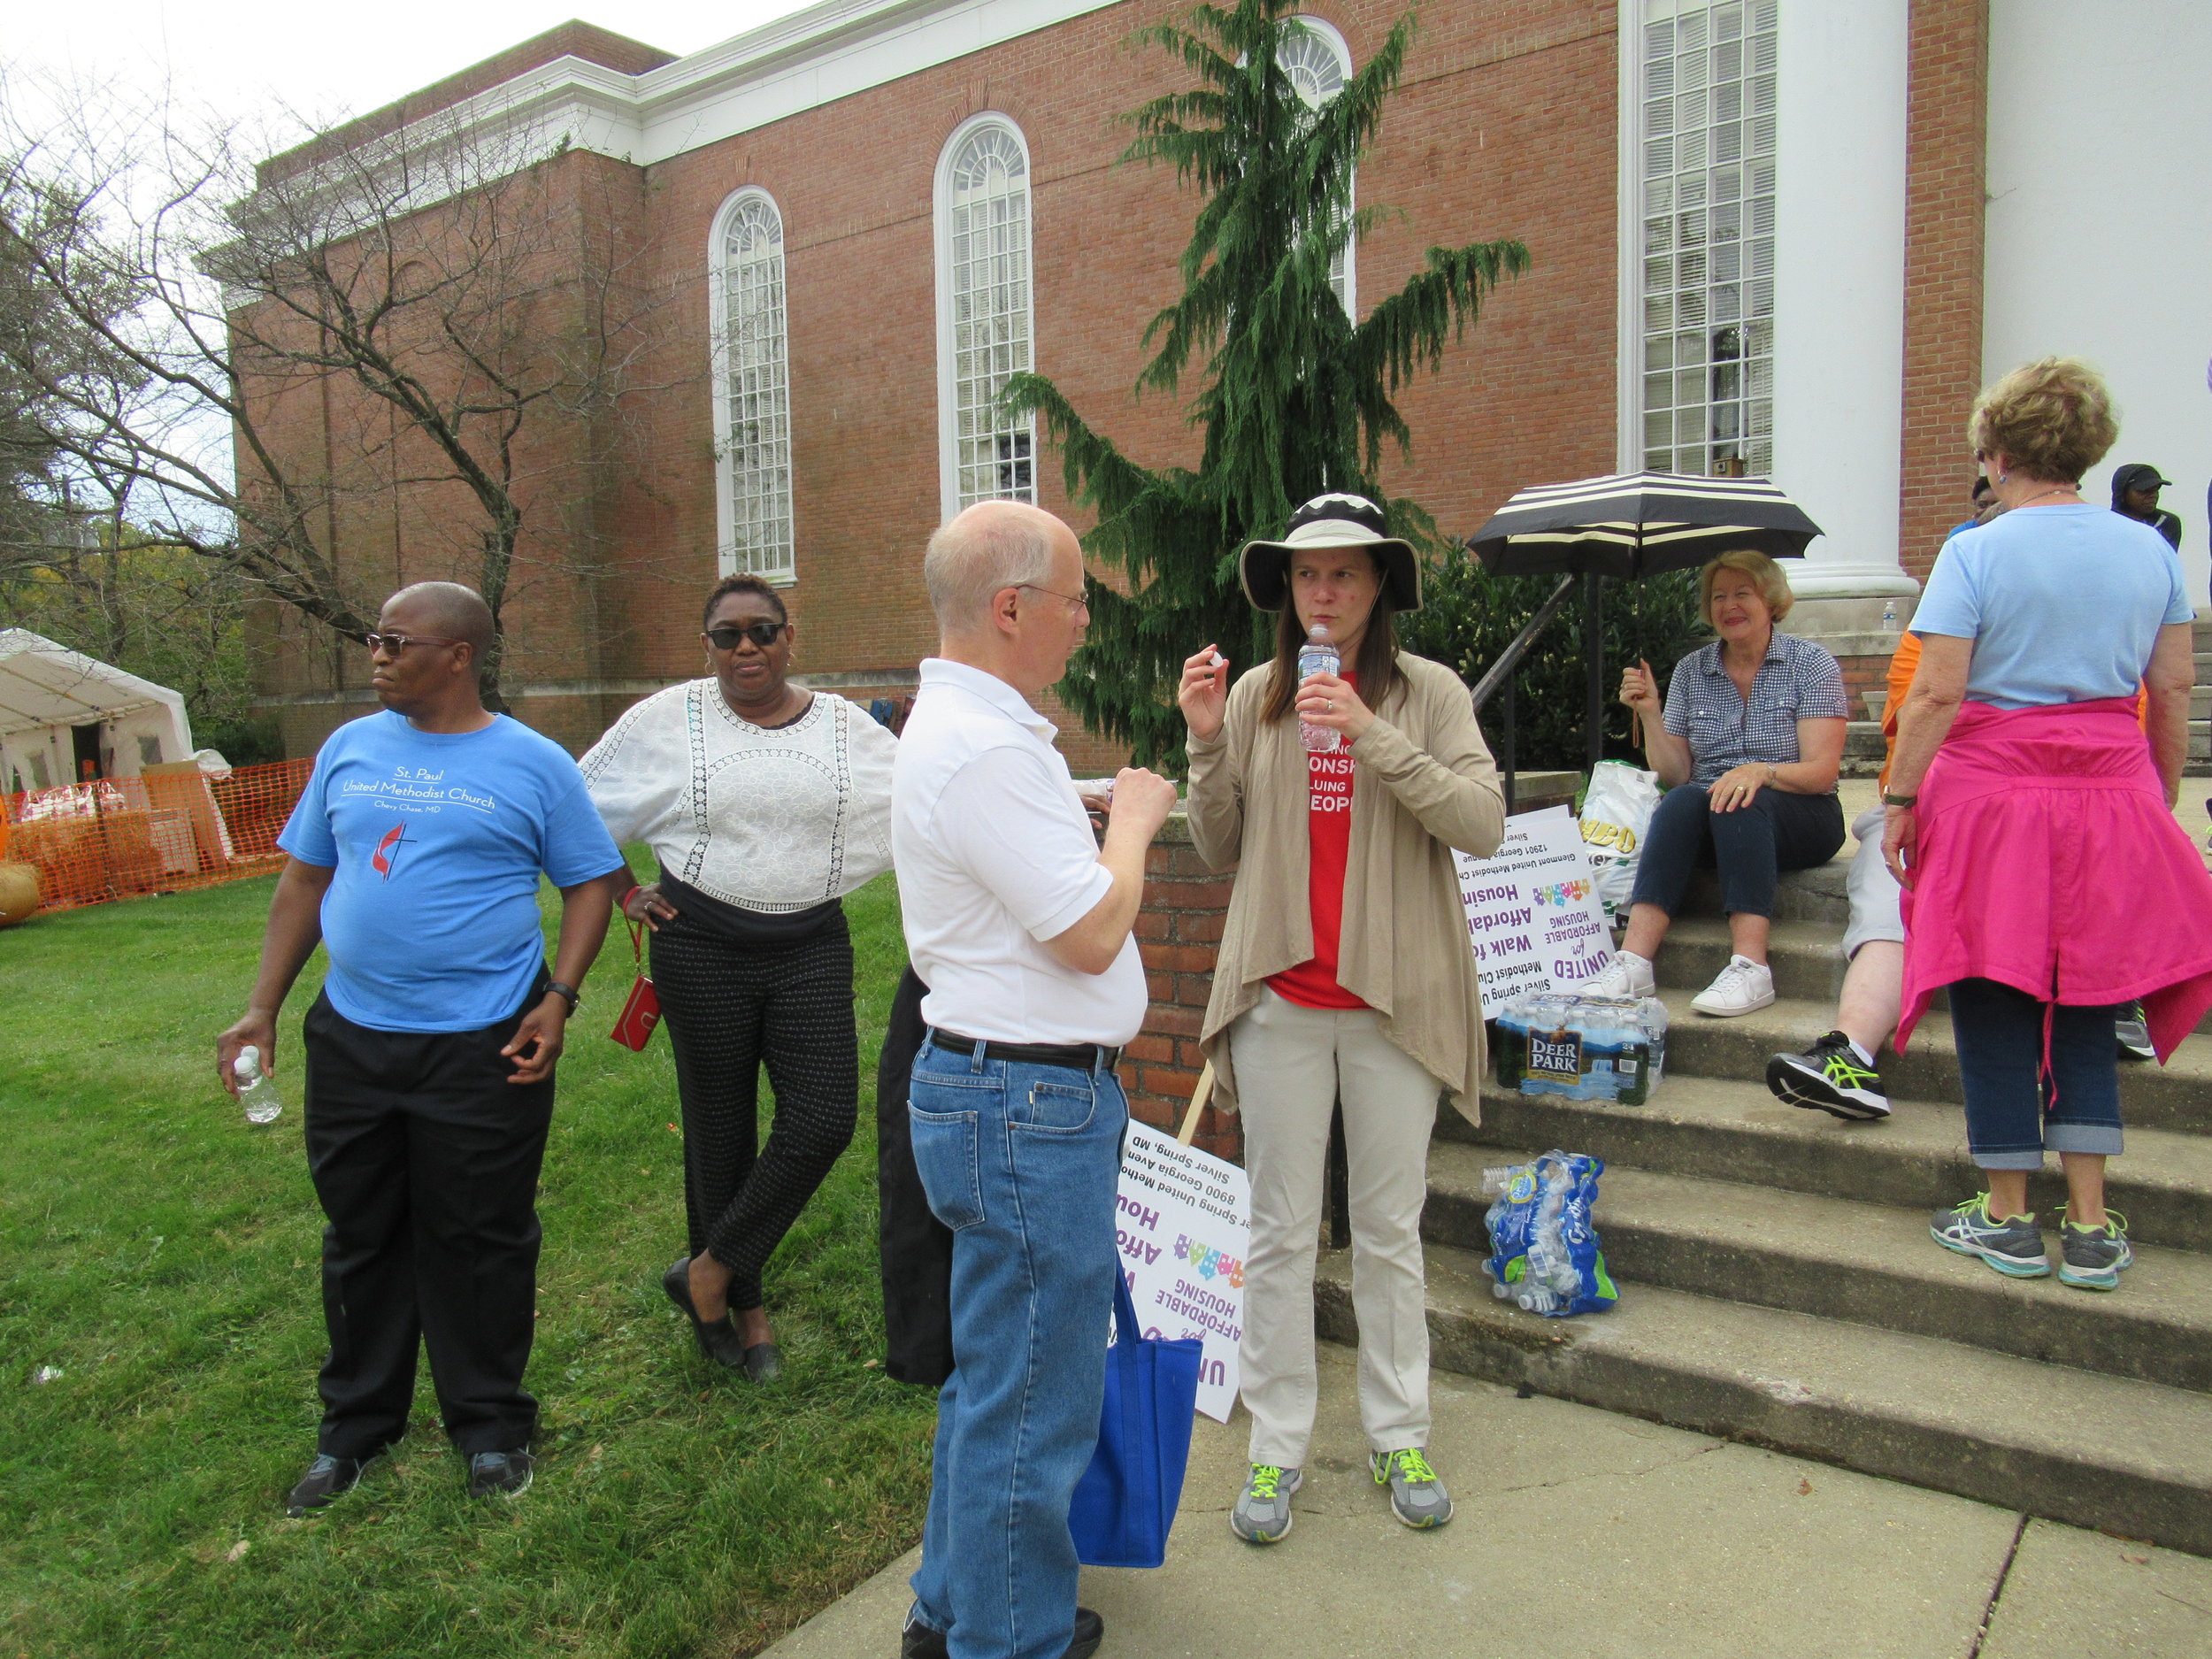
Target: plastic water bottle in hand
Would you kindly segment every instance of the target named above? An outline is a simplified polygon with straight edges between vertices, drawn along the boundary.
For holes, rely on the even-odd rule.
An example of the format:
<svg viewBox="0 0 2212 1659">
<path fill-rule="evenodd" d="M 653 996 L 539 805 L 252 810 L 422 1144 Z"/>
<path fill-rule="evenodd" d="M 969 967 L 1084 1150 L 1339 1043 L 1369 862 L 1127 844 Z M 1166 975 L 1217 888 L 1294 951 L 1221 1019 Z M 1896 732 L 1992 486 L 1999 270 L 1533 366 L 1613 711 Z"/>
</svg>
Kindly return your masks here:
<svg viewBox="0 0 2212 1659">
<path fill-rule="evenodd" d="M 1300 650 L 1297 665 L 1299 683 L 1317 673 L 1339 674 L 1342 658 L 1330 640 L 1326 625 L 1317 623 L 1311 628 L 1309 641 Z M 1335 730 L 1300 720 L 1300 736 L 1306 753 L 1333 753 L 1341 747 L 1342 735 Z"/>
<path fill-rule="evenodd" d="M 233 1063 L 233 1072 L 239 1085 L 239 1094 L 248 1122 L 264 1125 L 278 1118 L 282 1110 L 280 1099 L 272 1080 L 262 1072 L 258 1048 L 247 1044 Z"/>
</svg>

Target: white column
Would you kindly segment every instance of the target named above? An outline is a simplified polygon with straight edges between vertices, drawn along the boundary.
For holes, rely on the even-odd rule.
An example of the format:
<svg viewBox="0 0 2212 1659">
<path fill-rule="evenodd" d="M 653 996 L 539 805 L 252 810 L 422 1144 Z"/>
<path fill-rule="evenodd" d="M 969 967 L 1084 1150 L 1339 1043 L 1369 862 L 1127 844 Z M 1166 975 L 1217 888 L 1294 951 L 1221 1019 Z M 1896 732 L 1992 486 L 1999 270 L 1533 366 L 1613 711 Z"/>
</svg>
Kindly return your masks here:
<svg viewBox="0 0 2212 1659">
<path fill-rule="evenodd" d="M 1863 601 L 1916 595 L 1919 585 L 1901 568 L 1898 546 L 1903 382 L 1909 0 L 1780 0 L 1778 17 L 1774 480 L 1824 529 L 1802 562 L 1785 561 L 1793 591 L 1804 599 Z M 1855 605 L 1818 606 L 1837 614 L 1813 627 L 1867 627 Z"/>
</svg>

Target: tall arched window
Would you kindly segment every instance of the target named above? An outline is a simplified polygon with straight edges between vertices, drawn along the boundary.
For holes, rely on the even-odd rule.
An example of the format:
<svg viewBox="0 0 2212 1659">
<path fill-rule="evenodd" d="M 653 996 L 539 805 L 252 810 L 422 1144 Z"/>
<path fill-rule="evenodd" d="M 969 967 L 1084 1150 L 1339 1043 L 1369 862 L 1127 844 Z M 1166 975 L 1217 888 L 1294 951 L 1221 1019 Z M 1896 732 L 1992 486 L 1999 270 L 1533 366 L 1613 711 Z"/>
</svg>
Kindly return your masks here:
<svg viewBox="0 0 2212 1659">
<path fill-rule="evenodd" d="M 768 194 L 750 187 L 733 195 L 717 215 L 710 248 L 714 304 L 715 416 L 720 513 L 719 565 L 722 574 L 749 573 L 783 582 L 795 578 L 782 220 Z"/>
<path fill-rule="evenodd" d="M 1302 27 L 1287 35 L 1279 50 L 1278 59 L 1308 107 L 1317 111 L 1341 92 L 1351 76 L 1351 58 L 1348 44 L 1333 27 L 1319 19 L 1301 17 L 1294 20 Z M 1349 239 L 1331 265 L 1331 281 L 1348 314 L 1356 319 L 1354 249 Z"/>
<path fill-rule="evenodd" d="M 947 144 L 939 168 L 936 199 L 941 471 L 946 516 L 987 498 L 1035 502 L 1035 424 L 1027 419 L 1009 421 L 995 406 L 1010 375 L 1033 365 L 1029 173 L 1026 148 L 1018 129 L 1002 116 L 983 114 L 962 124 Z"/>
</svg>

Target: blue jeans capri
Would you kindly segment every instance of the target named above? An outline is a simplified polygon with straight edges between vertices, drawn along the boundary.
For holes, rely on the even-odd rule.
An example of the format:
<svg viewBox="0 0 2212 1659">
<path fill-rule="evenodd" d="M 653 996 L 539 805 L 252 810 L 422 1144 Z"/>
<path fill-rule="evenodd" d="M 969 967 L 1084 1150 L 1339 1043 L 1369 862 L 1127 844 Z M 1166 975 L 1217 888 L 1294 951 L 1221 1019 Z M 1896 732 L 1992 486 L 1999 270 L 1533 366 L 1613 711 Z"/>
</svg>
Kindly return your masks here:
<svg viewBox="0 0 2212 1659">
<path fill-rule="evenodd" d="M 1717 864 L 1724 911 L 1772 917 L 1778 872 L 1816 866 L 1829 861 L 1842 846 L 1846 829 L 1837 795 L 1803 795 L 1763 787 L 1748 805 L 1726 813 L 1710 810 L 1706 786 L 1686 783 L 1668 791 L 1655 811 L 1640 852 L 1631 903 L 1653 903 L 1671 918 L 1679 911 L 1699 864 Z"/>
<path fill-rule="evenodd" d="M 1960 1063 L 1970 1148 L 1974 1164 L 1984 1170 L 2040 1170 L 2049 1151 L 2118 1156 L 2124 1149 L 2118 1094 L 2115 1006 L 2048 1005 L 2012 987 L 1986 979 L 1968 979 L 1948 987 L 1955 1046 Z M 2049 1010 L 2050 1088 L 2047 1091 L 2042 1077 L 2047 1006 Z"/>
</svg>

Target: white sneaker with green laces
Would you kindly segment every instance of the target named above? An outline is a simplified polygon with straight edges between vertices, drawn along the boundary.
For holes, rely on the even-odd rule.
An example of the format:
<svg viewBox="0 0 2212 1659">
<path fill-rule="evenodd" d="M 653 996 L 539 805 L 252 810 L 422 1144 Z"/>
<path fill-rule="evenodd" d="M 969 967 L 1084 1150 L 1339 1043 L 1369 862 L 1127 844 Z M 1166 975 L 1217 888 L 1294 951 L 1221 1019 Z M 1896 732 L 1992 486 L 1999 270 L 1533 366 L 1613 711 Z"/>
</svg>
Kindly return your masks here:
<svg viewBox="0 0 2212 1659">
<path fill-rule="evenodd" d="M 1301 1470 L 1254 1463 L 1246 1486 L 1230 1513 L 1231 1528 L 1237 1537 L 1256 1544 L 1271 1544 L 1286 1536 L 1294 1525 L 1289 1500 L 1302 1484 Z"/>
<path fill-rule="evenodd" d="M 1454 1507 L 1443 1483 L 1427 1462 L 1423 1448 L 1406 1448 L 1388 1453 L 1371 1453 L 1370 1471 L 1376 1485 L 1387 1485 L 1394 1515 L 1402 1524 L 1417 1530 L 1434 1529 L 1451 1520 Z"/>
</svg>

